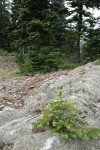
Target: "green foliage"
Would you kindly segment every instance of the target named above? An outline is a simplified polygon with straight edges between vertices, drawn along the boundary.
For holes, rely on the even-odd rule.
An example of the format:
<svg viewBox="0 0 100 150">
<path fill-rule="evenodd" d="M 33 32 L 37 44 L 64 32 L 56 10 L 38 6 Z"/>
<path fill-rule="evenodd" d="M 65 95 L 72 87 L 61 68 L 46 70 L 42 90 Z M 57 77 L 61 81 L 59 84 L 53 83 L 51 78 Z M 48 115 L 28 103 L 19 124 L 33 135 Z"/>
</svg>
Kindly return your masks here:
<svg viewBox="0 0 100 150">
<path fill-rule="evenodd" d="M 16 53 L 15 52 L 9 53 L 8 51 L 0 49 L 0 56 L 16 56 Z"/>
<path fill-rule="evenodd" d="M 48 129 L 51 132 L 55 135 L 57 135 L 66 139 L 74 139 L 78 138 L 87 140 L 96 137 L 100 137 L 100 130 L 99 128 L 95 128 L 89 127 L 89 125 L 85 119 L 81 117 L 82 111 L 77 108 L 75 102 L 63 101 L 62 98 L 62 91 L 60 90 L 57 94 L 55 99 L 51 101 L 50 102 L 47 106 L 42 112 L 43 116 L 41 119 L 37 120 L 37 121 L 34 126 L 35 126 Z"/>
<path fill-rule="evenodd" d="M 72 24 L 73 30 L 74 31 L 76 32 L 76 36 L 75 39 L 76 39 L 75 43 L 76 43 L 74 47 L 74 58 L 75 56 L 74 60 L 75 58 L 74 62 L 79 63 L 80 63 L 81 59 L 81 39 L 84 35 L 85 38 L 85 34 L 83 33 L 86 33 L 88 28 L 89 28 L 93 27 L 94 23 L 93 25 L 94 21 L 94 18 L 92 14 L 93 13 L 88 12 L 85 8 L 87 7 L 91 7 L 87 1 L 85 0 L 66 0 L 71 8 L 73 9 L 71 11 L 71 9 L 69 10 L 70 14 L 69 13 L 70 19 L 68 19 L 68 22 Z"/>
<path fill-rule="evenodd" d="M 87 40 L 83 47 L 82 52 L 82 54 L 84 58 L 83 57 L 84 60 L 93 61 L 100 58 L 100 29 L 97 29 L 93 30 L 89 30 L 88 37 L 87 35 Z"/>
<path fill-rule="evenodd" d="M 36 0 L 21 0 L 23 1 L 17 0 L 12 1 L 11 13 L 10 13 L 8 5 L 11 2 L 8 0 L 1 0 L 0 3 L 0 49 L 3 49 L 3 51 L 14 52 L 12 51 L 19 53 L 18 57 L 20 62 L 20 66 L 21 72 L 25 74 L 32 73 L 32 74 L 40 72 L 48 72 L 57 70 L 61 64 L 60 60 L 64 58 L 64 62 L 67 58 L 67 63 L 69 59 L 69 64 L 60 68 L 70 68 L 70 62 L 76 63 L 80 63 L 81 53 L 80 42 L 83 35 L 87 34 L 87 29 L 93 28 L 94 24 L 94 19 L 91 13 L 83 8 L 95 7 L 99 8 L 100 4 L 99 0 L 93 0 L 92 2 L 89 0 L 57 0 L 59 1 L 53 0 L 42 0 L 44 1 Z M 100 57 L 99 52 L 99 48 L 95 47 L 93 46 L 98 45 L 99 46 L 99 41 L 95 42 L 92 38 L 93 42 L 87 40 L 86 47 L 85 45 L 85 50 L 83 53 L 85 60 L 89 60 L 93 60 Z M 69 9 L 68 5 L 64 6 L 65 2 L 73 9 Z M 71 63 L 71 68 L 75 67 Z M 95 50 L 95 55 L 94 53 Z M 89 59 L 88 58 L 89 55 Z"/>
<path fill-rule="evenodd" d="M 11 45 L 13 48 L 14 46 L 15 51 L 19 52 L 19 49 L 23 51 L 20 56 L 21 61 L 20 62 L 20 69 L 22 73 L 27 74 L 41 73 L 42 72 L 44 73 L 57 70 L 59 67 L 67 69 L 70 68 L 74 68 L 73 64 L 69 65 L 69 64 L 61 66 L 61 62 L 64 57 L 64 62 L 67 58 L 67 62 L 79 63 L 80 61 L 80 43 L 81 37 L 86 31 L 87 33 L 87 25 L 93 27 L 93 18 L 91 14 L 92 13 L 87 12 L 87 11 L 84 6 L 89 7 L 91 7 L 87 1 L 83 0 L 79 1 L 79 0 L 74 1 L 70 0 L 71 1 L 67 1 L 71 8 L 72 8 L 71 11 L 67 5 L 66 8 L 64 4 L 64 0 L 59 1 L 51 0 L 52 1 L 46 0 L 42 1 L 38 0 L 26 0 L 28 1 L 13 0 L 12 9 L 12 28 L 13 32 L 11 34 L 13 39 Z M 69 18 L 71 19 L 67 19 L 67 17 Z"/>
<path fill-rule="evenodd" d="M 8 52 L 1 49 L 0 50 L 0 56 L 7 56 L 8 54 Z"/>
<path fill-rule="evenodd" d="M 59 52 L 57 52 L 57 49 L 53 49 L 52 51 L 52 47 L 48 46 L 49 47 L 43 47 L 38 49 L 31 47 L 29 47 L 30 49 L 26 55 L 26 57 L 24 59 L 23 65 L 21 62 L 20 67 L 21 67 L 20 69 L 21 73 L 26 75 L 31 74 L 41 73 L 45 73 L 53 71 L 56 71 L 58 68 L 58 64 L 60 63 L 59 60 L 60 62 L 59 57 Z M 37 50 L 37 54 L 36 52 Z"/>
<path fill-rule="evenodd" d="M 17 36 L 16 35 L 16 40 L 14 40 L 14 43 L 15 47 L 18 47 L 18 49 L 23 50 L 24 48 L 23 54 L 19 57 L 20 67 L 21 73 L 29 75 L 28 74 L 42 73 L 40 72 L 44 73 L 57 70 L 60 62 L 59 57 L 61 57 L 60 52 L 61 54 L 59 46 L 57 46 L 57 39 L 56 39 L 52 29 L 51 26 L 52 21 L 53 19 L 58 17 L 58 14 L 49 10 L 52 8 L 50 8 L 49 1 L 47 0 L 40 2 L 42 1 L 33 1 L 31 0 L 27 1 L 23 1 L 19 6 L 16 2 L 14 6 L 13 5 L 13 10 L 15 10 L 13 14 L 13 17 L 15 17 L 15 15 L 18 19 L 19 17 L 17 25 L 13 20 L 13 26 L 15 25 L 16 32 L 14 32 Z M 18 9 L 19 11 L 17 13 L 16 8 L 16 7 L 20 8 Z M 17 1 L 15 0 L 13 1 L 15 2 Z M 16 15 L 15 13 L 16 11 Z"/>
<path fill-rule="evenodd" d="M 59 66 L 60 69 L 67 70 L 73 69 L 80 66 L 84 65 L 89 62 L 84 60 L 79 63 L 75 63 L 69 60 L 64 57 L 63 60 L 61 58 L 61 62 Z"/>
<path fill-rule="evenodd" d="M 8 50 L 9 46 L 9 40 L 8 31 L 8 27 L 10 23 L 10 15 L 9 8 L 10 2 L 7 0 L 0 0 L 0 49 L 7 50 Z"/>
</svg>

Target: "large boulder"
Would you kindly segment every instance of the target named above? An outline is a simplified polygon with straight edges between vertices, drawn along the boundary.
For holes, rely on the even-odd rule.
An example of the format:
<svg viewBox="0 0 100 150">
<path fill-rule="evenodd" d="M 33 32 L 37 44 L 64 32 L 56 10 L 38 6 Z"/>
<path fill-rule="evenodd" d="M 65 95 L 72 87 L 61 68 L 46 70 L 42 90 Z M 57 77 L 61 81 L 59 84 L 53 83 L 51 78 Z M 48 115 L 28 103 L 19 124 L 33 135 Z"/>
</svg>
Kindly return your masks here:
<svg viewBox="0 0 100 150">
<path fill-rule="evenodd" d="M 93 125 L 98 126 L 100 125 L 100 66 L 93 65 L 93 63 L 90 63 L 84 66 L 80 67 L 79 67 L 71 71 L 66 75 L 63 75 L 59 77 L 52 79 L 54 80 L 49 80 L 43 83 L 38 90 L 37 94 L 34 96 L 27 98 L 26 97 L 25 103 L 25 107 L 24 105 L 25 110 L 30 111 L 28 112 L 33 112 L 36 110 L 36 106 L 34 109 L 34 105 L 36 101 L 40 102 L 41 101 L 48 101 L 49 99 L 53 99 L 57 90 L 57 89 L 62 88 L 63 93 L 63 99 L 66 100 L 73 101 L 77 101 L 78 103 L 78 107 L 82 109 L 87 117 L 89 122 Z"/>
<path fill-rule="evenodd" d="M 24 116 L 24 111 L 19 110 L 12 108 L 7 107 L 2 110 L 4 111 L 0 111 L 0 127 L 1 127 L 10 122 L 14 120 L 14 119 L 18 119 Z"/>
<path fill-rule="evenodd" d="M 89 142 L 79 140 L 69 141 L 63 139 L 57 138 L 59 137 L 52 136 L 47 133 L 38 133 L 40 134 L 29 135 L 23 136 L 18 138 L 15 143 L 11 150 L 100 150 L 100 145 L 99 140 L 96 140 Z"/>
<path fill-rule="evenodd" d="M 55 77 L 52 79 L 46 79 L 42 85 L 37 89 L 36 94 L 29 96 L 26 97 L 25 100 L 23 107 L 19 109 L 11 108 L 5 108 L 0 111 L 0 150 L 99 150 L 100 148 L 100 140 L 95 140 L 87 142 L 87 141 L 76 140 L 72 141 L 68 141 L 48 134 L 47 132 L 39 133 L 34 132 L 36 134 L 33 134 L 33 130 L 32 124 L 36 121 L 37 118 L 41 117 L 41 115 L 35 115 L 35 116 L 32 114 L 36 114 L 37 108 L 37 106 L 44 105 L 45 102 L 48 102 L 49 99 L 53 99 L 56 91 L 58 90 L 56 89 L 62 88 L 63 93 L 63 98 L 64 100 L 73 101 L 77 101 L 78 103 L 78 107 L 83 110 L 84 113 L 87 117 L 90 124 L 97 127 L 100 127 L 100 66 L 97 66 L 93 64 L 95 63 L 90 63 L 84 66 L 80 67 L 79 67 L 71 71 L 67 74 L 64 74 L 60 76 Z"/>
<path fill-rule="evenodd" d="M 40 115 L 37 115 L 33 116 L 28 114 L 28 116 L 24 114 L 24 117 L 23 115 L 23 111 L 18 110 L 14 109 L 6 109 L 8 110 L 3 110 L 0 115 L 1 126 L 0 129 L 0 141 L 5 143 L 6 144 L 11 144 L 15 142 L 18 137 L 19 139 L 19 137 L 28 135 L 32 134 L 32 124 L 34 123 L 36 119 L 40 117 Z"/>
</svg>

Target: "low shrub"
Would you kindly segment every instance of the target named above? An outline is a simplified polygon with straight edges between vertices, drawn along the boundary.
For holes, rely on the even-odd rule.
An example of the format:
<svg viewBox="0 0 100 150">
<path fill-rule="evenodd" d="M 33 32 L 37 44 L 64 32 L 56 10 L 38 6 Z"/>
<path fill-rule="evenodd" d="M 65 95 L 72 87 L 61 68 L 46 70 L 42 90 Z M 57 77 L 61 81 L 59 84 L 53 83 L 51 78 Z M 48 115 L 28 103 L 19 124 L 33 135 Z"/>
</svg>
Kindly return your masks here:
<svg viewBox="0 0 100 150">
<path fill-rule="evenodd" d="M 100 137 L 100 129 L 98 128 L 94 128 L 90 126 L 84 117 L 82 119 L 81 115 L 83 112 L 76 107 L 76 103 L 75 102 L 63 101 L 62 98 L 62 91 L 58 91 L 55 99 L 50 101 L 46 108 L 42 111 L 43 117 L 40 119 L 38 119 L 34 126 L 35 127 L 41 127 L 42 129 L 46 129 L 53 133 L 55 135 L 57 135 L 66 139 L 74 139 L 78 138 L 83 139 L 87 139 L 85 140 L 91 139 L 95 137 Z"/>
</svg>

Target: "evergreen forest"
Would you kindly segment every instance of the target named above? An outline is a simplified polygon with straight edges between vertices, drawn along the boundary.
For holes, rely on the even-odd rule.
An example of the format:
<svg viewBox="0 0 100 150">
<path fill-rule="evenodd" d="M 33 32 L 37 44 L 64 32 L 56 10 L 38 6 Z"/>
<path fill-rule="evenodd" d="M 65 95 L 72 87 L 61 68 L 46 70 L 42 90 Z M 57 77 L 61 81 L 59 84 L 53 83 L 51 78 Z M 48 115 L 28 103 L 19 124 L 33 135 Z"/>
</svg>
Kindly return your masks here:
<svg viewBox="0 0 100 150">
<path fill-rule="evenodd" d="M 14 1 L 6 0 L 0 0 L 0 53 L 5 52 L 12 54 L 12 53 L 16 54 L 17 60 L 20 67 L 20 71 L 25 74 L 30 74 L 43 73 L 55 71 L 59 69 L 66 69 L 71 66 L 71 64 L 77 65 L 89 62 L 89 61 L 93 61 L 100 58 L 100 17 L 94 17 L 93 13 L 89 10 L 95 10 L 93 9 L 100 10 L 100 0 L 12 0 Z"/>
</svg>

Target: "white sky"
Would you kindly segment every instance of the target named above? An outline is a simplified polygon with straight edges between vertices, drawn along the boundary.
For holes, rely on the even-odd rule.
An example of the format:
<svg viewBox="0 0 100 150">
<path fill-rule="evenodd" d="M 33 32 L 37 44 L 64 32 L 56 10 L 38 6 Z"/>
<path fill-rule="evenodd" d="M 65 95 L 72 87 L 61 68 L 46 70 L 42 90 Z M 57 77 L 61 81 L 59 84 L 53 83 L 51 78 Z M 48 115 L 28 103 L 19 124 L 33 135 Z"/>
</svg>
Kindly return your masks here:
<svg viewBox="0 0 100 150">
<path fill-rule="evenodd" d="M 90 9 L 91 11 L 94 15 L 94 17 L 100 17 L 100 10 L 94 9 Z M 14 0 L 9 0 L 11 2 Z"/>
<path fill-rule="evenodd" d="M 94 12 L 93 13 L 95 17 L 100 17 L 100 10 L 95 9 L 90 11 Z"/>
</svg>

